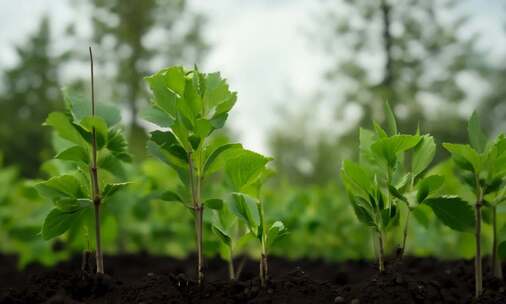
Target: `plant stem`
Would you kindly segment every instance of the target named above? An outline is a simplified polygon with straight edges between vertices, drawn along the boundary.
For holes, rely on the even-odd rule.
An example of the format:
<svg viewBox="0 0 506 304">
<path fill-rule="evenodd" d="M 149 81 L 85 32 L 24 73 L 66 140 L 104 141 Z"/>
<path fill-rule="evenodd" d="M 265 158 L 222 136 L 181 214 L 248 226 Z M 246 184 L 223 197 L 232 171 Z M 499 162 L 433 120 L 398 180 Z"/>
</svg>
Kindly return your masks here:
<svg viewBox="0 0 506 304">
<path fill-rule="evenodd" d="M 233 256 L 233 251 L 231 247 L 230 248 L 229 253 L 230 257 L 228 261 L 228 265 L 229 275 L 230 280 L 234 281 L 236 279 L 234 267 Z"/>
<path fill-rule="evenodd" d="M 475 238 L 476 244 L 475 267 L 475 297 L 478 298 L 482 293 L 483 286 L 482 279 L 482 272 L 481 249 L 481 210 L 483 199 L 483 190 L 479 183 L 479 176 L 475 175 L 476 184 L 478 193 L 476 202 L 475 207 Z"/>
<path fill-rule="evenodd" d="M 492 266 L 494 278 L 495 277 L 499 279 L 503 279 L 502 268 L 501 262 L 498 256 L 497 252 L 498 248 L 497 233 L 497 206 L 493 206 L 492 209 L 492 218 L 493 236 L 492 257 Z"/>
<path fill-rule="evenodd" d="M 379 247 L 378 256 L 379 267 L 379 271 L 382 272 L 384 271 L 384 250 L 383 237 L 382 232 L 378 231 L 377 234 Z"/>
<path fill-rule="evenodd" d="M 192 157 L 193 157 L 193 153 L 189 151 L 188 155 L 189 173 L 189 178 L 192 195 L 193 206 L 195 214 L 195 228 L 196 232 L 197 252 L 197 280 L 200 286 L 203 282 L 204 278 L 203 261 L 203 207 L 200 201 L 200 188 L 201 180 L 199 176 L 195 177 L 195 170 Z"/>
<path fill-rule="evenodd" d="M 97 168 L 97 154 L 96 131 L 94 126 L 92 129 L 92 135 L 91 139 L 92 143 L 92 163 L 90 169 L 91 180 L 92 186 L 92 200 L 94 204 L 95 214 L 96 247 L 96 259 L 97 273 L 104 273 L 103 260 L 103 256 L 101 246 L 101 237 L 100 214 L 100 210 L 101 200 Z M 89 47 L 89 51 L 91 67 L 90 71 L 91 75 L 91 108 L 92 116 L 96 115 L 95 114 L 95 107 L 94 84 L 93 56 L 91 47 Z"/>
<path fill-rule="evenodd" d="M 410 210 L 408 206 L 408 211 L 406 216 L 406 220 L 403 232 L 403 237 L 402 244 L 399 257 L 402 258 L 404 254 L 406 246 L 407 240 L 409 223 L 411 210 Z"/>
<path fill-rule="evenodd" d="M 265 287 L 268 275 L 268 268 L 267 245 L 267 234 L 264 217 L 264 208 L 262 202 L 258 200 L 257 207 L 259 214 L 259 218 L 262 231 L 261 243 L 261 247 L 260 268 L 259 274 L 262 287 Z"/>
</svg>

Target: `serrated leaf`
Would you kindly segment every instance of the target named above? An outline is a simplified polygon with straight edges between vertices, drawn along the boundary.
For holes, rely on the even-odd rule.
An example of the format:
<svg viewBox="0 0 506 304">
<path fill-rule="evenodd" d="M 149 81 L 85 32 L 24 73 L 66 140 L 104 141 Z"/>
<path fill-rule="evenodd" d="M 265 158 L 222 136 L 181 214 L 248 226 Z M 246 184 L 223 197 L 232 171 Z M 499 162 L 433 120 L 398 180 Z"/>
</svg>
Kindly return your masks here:
<svg viewBox="0 0 506 304">
<path fill-rule="evenodd" d="M 483 132 L 481 128 L 479 119 L 478 115 L 476 111 L 474 111 L 471 116 L 469 120 L 467 129 L 468 131 L 469 141 L 471 145 L 477 152 L 482 153 L 485 149 L 487 142 L 487 138 L 485 134 Z"/>
<path fill-rule="evenodd" d="M 413 152 L 413 156 L 411 166 L 411 170 L 413 174 L 413 178 L 417 177 L 421 173 L 427 168 L 432 161 L 434 157 L 436 149 L 436 145 L 432 136 L 424 135 L 419 142 L 414 148 Z"/>
<path fill-rule="evenodd" d="M 84 118 L 92 115 L 91 110 L 91 99 L 88 99 L 78 94 L 67 87 L 62 90 L 65 102 L 67 107 L 71 112 L 75 123 L 80 122 Z M 100 102 L 96 102 L 95 109 L 96 107 L 96 116 L 101 118 L 105 121 L 107 125 L 112 126 L 118 124 L 121 120 L 121 116 L 119 110 L 113 105 Z"/>
<path fill-rule="evenodd" d="M 173 117 L 176 117 L 176 106 L 177 100 L 181 98 L 184 94 L 185 88 L 185 77 L 183 69 L 180 67 L 173 67 L 164 69 L 150 76 L 145 78 L 152 91 L 154 96 L 153 101 L 158 106 Z"/>
<path fill-rule="evenodd" d="M 102 118 L 98 116 L 87 116 L 82 119 L 79 124 L 84 130 L 91 134 L 94 127 L 95 129 L 97 145 L 99 149 L 106 145 L 108 138 L 108 127 L 106 121 Z M 91 144 L 91 138 L 90 141 Z"/>
<path fill-rule="evenodd" d="M 472 207 L 469 204 L 458 197 L 452 196 L 444 196 L 442 197 L 430 198 L 425 200 L 424 204 L 430 207 L 441 222 L 453 230 L 467 232 L 472 230 L 475 224 L 474 212 Z"/>
<path fill-rule="evenodd" d="M 127 142 L 120 130 L 116 129 L 112 129 L 108 131 L 108 136 L 107 149 L 118 159 L 125 162 L 131 162 L 132 158 L 128 151 L 128 147 Z"/>
<path fill-rule="evenodd" d="M 455 163 L 462 169 L 470 171 L 478 174 L 481 170 L 482 164 L 482 160 L 480 154 L 471 147 L 469 145 L 459 144 L 443 143 L 443 147 L 450 152 Z"/>
<path fill-rule="evenodd" d="M 225 165 L 225 174 L 234 191 L 241 192 L 242 190 L 255 182 L 265 168 L 266 164 L 270 161 L 270 159 L 260 154 L 247 150 L 239 151 L 236 156 L 228 160 Z"/>
</svg>

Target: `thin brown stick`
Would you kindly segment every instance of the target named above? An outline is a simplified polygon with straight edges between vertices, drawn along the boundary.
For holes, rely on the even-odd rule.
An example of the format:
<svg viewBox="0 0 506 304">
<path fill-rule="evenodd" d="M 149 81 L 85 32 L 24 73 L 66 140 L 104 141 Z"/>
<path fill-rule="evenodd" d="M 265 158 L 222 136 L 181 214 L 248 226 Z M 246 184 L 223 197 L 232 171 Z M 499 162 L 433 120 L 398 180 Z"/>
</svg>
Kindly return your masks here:
<svg viewBox="0 0 506 304">
<path fill-rule="evenodd" d="M 101 198 L 98 178 L 97 165 L 97 155 L 96 132 L 95 127 L 92 127 L 92 135 L 91 139 L 92 143 L 92 163 L 90 169 L 91 180 L 92 186 L 92 200 L 94 204 L 95 214 L 95 221 L 96 243 L 96 259 L 97 273 L 104 273 L 103 258 L 102 250 L 101 245 L 101 236 L 100 213 Z M 92 116 L 95 116 L 95 105 L 94 82 L 94 73 L 93 56 L 91 46 L 89 48 L 90 61 L 91 67 L 90 71 L 91 75 L 91 112 Z"/>
</svg>

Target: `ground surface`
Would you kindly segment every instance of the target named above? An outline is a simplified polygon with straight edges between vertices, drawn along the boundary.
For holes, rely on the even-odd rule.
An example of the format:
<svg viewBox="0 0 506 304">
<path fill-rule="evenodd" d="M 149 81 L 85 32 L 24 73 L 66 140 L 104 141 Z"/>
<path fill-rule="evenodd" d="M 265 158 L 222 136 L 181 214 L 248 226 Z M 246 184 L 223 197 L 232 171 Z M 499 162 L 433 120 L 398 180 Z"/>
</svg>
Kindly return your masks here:
<svg viewBox="0 0 506 304">
<path fill-rule="evenodd" d="M 83 274 L 80 270 L 82 261 L 79 257 L 50 269 L 31 264 L 24 272 L 16 271 L 16 257 L 0 255 L 0 304 L 33 303 L 212 303 L 218 304 L 271 303 L 275 304 L 318 303 L 347 303 L 358 304 L 381 303 L 397 304 L 424 303 L 506 303 L 506 285 L 485 275 L 485 292 L 478 302 L 473 300 L 474 285 L 472 261 L 441 261 L 429 258 L 405 258 L 402 263 L 390 261 L 385 274 L 378 274 L 373 263 L 359 261 L 331 264 L 323 261 L 305 260 L 289 261 L 272 257 L 269 264 L 272 277 L 266 288 L 261 288 L 256 276 L 258 267 L 255 261 L 246 261 L 239 282 L 227 281 L 227 269 L 224 263 L 216 259 L 208 261 L 206 284 L 201 288 L 192 280 L 194 258 L 182 260 L 138 254 L 105 257 L 106 276 Z"/>
</svg>

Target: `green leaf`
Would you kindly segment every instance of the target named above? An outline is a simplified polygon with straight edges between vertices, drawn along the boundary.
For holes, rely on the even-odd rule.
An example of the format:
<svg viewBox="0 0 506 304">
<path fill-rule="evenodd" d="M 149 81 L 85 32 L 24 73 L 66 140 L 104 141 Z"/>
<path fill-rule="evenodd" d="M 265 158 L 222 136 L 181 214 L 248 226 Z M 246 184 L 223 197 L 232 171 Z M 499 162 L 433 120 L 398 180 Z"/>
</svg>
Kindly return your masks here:
<svg viewBox="0 0 506 304">
<path fill-rule="evenodd" d="M 74 198 L 65 198 L 59 200 L 54 203 L 57 208 L 63 211 L 69 212 L 77 210 L 77 209 L 89 207 L 93 203 L 91 199 L 87 198 L 76 199 Z"/>
<path fill-rule="evenodd" d="M 146 120 L 159 126 L 163 128 L 168 128 L 172 126 L 174 124 L 175 118 L 155 105 L 150 106 L 152 107 L 147 108 L 141 112 L 141 117 Z"/>
<path fill-rule="evenodd" d="M 430 208 L 427 206 L 422 204 L 420 205 L 419 205 L 411 211 L 412 214 L 417 221 L 419 223 L 425 228 L 429 228 L 429 216 Z"/>
<path fill-rule="evenodd" d="M 225 165 L 225 173 L 234 190 L 240 192 L 245 188 L 255 182 L 265 168 L 266 164 L 270 161 L 270 159 L 260 154 L 247 150 L 242 150 L 235 157 L 228 160 Z"/>
<path fill-rule="evenodd" d="M 81 162 L 85 164 L 89 164 L 90 162 L 90 156 L 88 152 L 83 147 L 79 146 L 74 146 L 62 151 L 55 156 L 56 159 L 58 159 L 70 161 Z"/>
<path fill-rule="evenodd" d="M 398 154 L 416 146 L 420 140 L 420 136 L 412 135 L 396 135 L 386 138 L 382 138 L 377 141 L 371 146 L 371 150 L 377 155 L 385 159 L 389 167 L 394 167 L 397 160 L 397 156 Z"/>
<path fill-rule="evenodd" d="M 388 136 L 388 135 L 379 124 L 374 121 L 373 122 L 373 126 L 376 133 L 379 138 L 387 138 Z"/>
<path fill-rule="evenodd" d="M 432 176 L 425 177 L 422 181 L 417 184 L 417 193 L 416 197 L 417 203 L 421 203 L 432 193 L 433 193 L 442 186 L 444 181 L 444 177 L 439 175 L 430 175 Z"/>
<path fill-rule="evenodd" d="M 35 185 L 35 187 L 41 195 L 50 199 L 54 201 L 57 201 L 62 199 L 71 198 L 75 199 L 85 197 L 84 193 L 83 193 L 79 182 L 74 176 L 68 175 L 60 175 L 52 178 L 44 182 L 39 183 Z"/>
<path fill-rule="evenodd" d="M 258 225 L 253 215 L 254 206 L 252 206 L 243 194 L 237 193 L 232 193 L 232 197 L 233 199 L 230 204 L 230 211 L 236 215 L 240 219 L 244 222 L 254 234 Z"/>
<path fill-rule="evenodd" d="M 424 135 L 419 142 L 414 148 L 411 166 L 411 170 L 413 174 L 413 178 L 415 178 L 427 168 L 432 161 L 434 157 L 436 149 L 436 145 L 433 137 L 428 135 Z"/>
<path fill-rule="evenodd" d="M 159 199 L 169 202 L 177 202 L 184 203 L 183 199 L 175 192 L 167 190 L 168 191 L 164 191 L 160 196 Z"/>
<path fill-rule="evenodd" d="M 474 213 L 473 208 L 469 204 L 458 197 L 452 196 L 444 196 L 442 197 L 430 198 L 425 200 L 424 204 L 431 207 L 436 216 L 441 220 L 443 224 L 454 230 L 466 232 L 472 230 L 475 224 Z"/>
<path fill-rule="evenodd" d="M 404 202 L 409 205 L 409 203 L 405 196 L 397 190 L 394 186 L 390 185 L 388 185 L 388 189 L 391 194 L 398 199 Z"/>
<path fill-rule="evenodd" d="M 481 171 L 482 164 L 482 160 L 480 154 L 471 147 L 469 145 L 459 144 L 443 143 L 443 147 L 450 152 L 455 163 L 462 169 L 470 171 L 476 174 Z"/>
<path fill-rule="evenodd" d="M 71 111 L 73 118 L 74 122 L 80 122 L 84 117 L 92 116 L 91 109 L 91 99 L 87 99 L 73 91 L 68 87 L 62 89 L 62 91 L 67 108 Z M 119 110 L 113 105 L 100 102 L 96 102 L 95 109 L 96 107 L 96 116 L 100 117 L 105 121 L 107 125 L 112 126 L 118 124 L 121 120 L 121 116 Z"/>
<path fill-rule="evenodd" d="M 150 76 L 145 78 L 152 91 L 154 96 L 153 101 L 158 106 L 173 117 L 176 117 L 177 100 L 181 99 L 184 94 L 185 88 L 185 77 L 183 69 L 180 67 L 172 67 L 170 68 L 164 69 Z"/>
<path fill-rule="evenodd" d="M 384 109 L 387 125 L 389 133 L 390 136 L 397 134 L 397 125 L 396 121 L 395 116 L 391 108 L 389 103 L 386 100 L 384 104 Z"/>
<path fill-rule="evenodd" d="M 468 123 L 468 134 L 471 145 L 477 152 L 482 153 L 485 149 L 487 142 L 487 138 L 485 134 L 483 132 L 480 125 L 480 121 L 478 115 L 476 111 L 474 111 L 471 116 Z"/>
<path fill-rule="evenodd" d="M 97 147 L 101 148 L 107 144 L 108 138 L 108 127 L 106 122 L 103 118 L 96 116 L 87 116 L 82 119 L 79 124 L 84 130 L 91 134 L 94 127 L 95 128 Z M 90 144 L 91 142 L 91 136 L 90 138 Z"/>
<path fill-rule="evenodd" d="M 237 154 L 235 152 L 242 150 L 242 144 L 225 144 L 218 147 L 210 153 L 205 162 L 204 167 L 204 175 L 207 176 L 214 173 L 224 167 L 226 161 Z"/>
<path fill-rule="evenodd" d="M 282 221 L 275 221 L 269 228 L 267 234 L 267 241 L 269 249 L 277 240 L 278 240 L 287 234 L 287 230 Z"/>
<path fill-rule="evenodd" d="M 371 173 L 359 164 L 354 162 L 350 160 L 344 160 L 341 171 L 341 177 L 346 188 L 349 192 L 355 195 L 359 195 L 366 199 L 372 191 L 373 179 Z"/>
<path fill-rule="evenodd" d="M 230 247 L 232 246 L 232 242 L 231 238 L 222 228 L 218 226 L 212 225 L 212 229 L 213 231 L 220 239 L 226 246 Z"/>
<path fill-rule="evenodd" d="M 188 138 L 188 140 L 190 143 L 194 151 L 196 151 L 198 149 L 201 142 L 201 138 L 197 136 L 193 135 L 190 135 Z"/>
<path fill-rule="evenodd" d="M 80 146 L 87 147 L 88 143 L 86 141 L 80 133 L 65 114 L 60 112 L 53 112 L 49 114 L 49 115 L 44 124 L 44 125 L 53 127 L 58 135 L 63 138 L 67 140 Z"/>
<path fill-rule="evenodd" d="M 370 207 L 367 206 L 371 204 L 360 197 L 356 197 L 350 196 L 350 201 L 351 203 L 356 216 L 359 221 L 369 226 L 373 227 L 377 227 L 376 223 L 374 222 L 373 217 L 369 211 Z"/>
<path fill-rule="evenodd" d="M 213 127 L 215 129 L 219 129 L 223 127 L 228 117 L 228 114 L 226 113 L 222 113 L 216 115 L 211 118 L 210 123 Z"/>
<path fill-rule="evenodd" d="M 116 129 L 111 129 L 108 133 L 108 137 L 107 148 L 113 155 L 113 156 L 122 161 L 127 162 L 131 162 L 132 158 L 128 151 L 128 147 L 127 142 L 120 130 Z"/>
<path fill-rule="evenodd" d="M 211 209 L 218 210 L 222 209 L 223 207 L 223 200 L 219 199 L 209 199 L 204 202 L 204 206 Z"/>
<path fill-rule="evenodd" d="M 105 199 L 111 196 L 117 192 L 123 189 L 132 183 L 128 182 L 123 182 L 121 183 L 111 183 L 106 185 L 104 189 L 102 194 L 104 199 Z"/>
<path fill-rule="evenodd" d="M 42 229 L 42 236 L 44 240 L 48 240 L 58 236 L 64 233 L 78 220 L 82 213 L 85 208 L 82 208 L 71 211 L 63 211 L 56 208 L 52 209 L 45 219 Z"/>
</svg>

